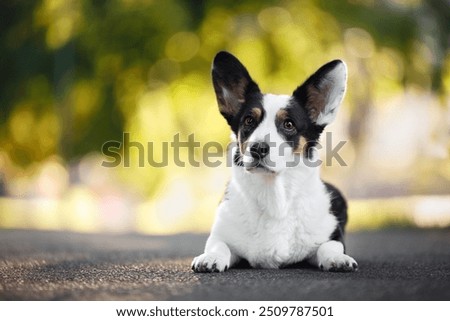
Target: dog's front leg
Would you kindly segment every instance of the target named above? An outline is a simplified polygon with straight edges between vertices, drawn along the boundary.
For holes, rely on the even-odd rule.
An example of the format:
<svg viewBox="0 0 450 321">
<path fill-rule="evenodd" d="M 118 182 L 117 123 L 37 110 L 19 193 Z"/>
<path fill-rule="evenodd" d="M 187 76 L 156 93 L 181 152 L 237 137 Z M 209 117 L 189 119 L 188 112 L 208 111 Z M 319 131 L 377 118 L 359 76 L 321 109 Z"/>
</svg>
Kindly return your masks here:
<svg viewBox="0 0 450 321">
<path fill-rule="evenodd" d="M 357 263 L 353 258 L 349 256 L 344 253 L 344 247 L 342 243 L 338 241 L 329 241 L 320 245 L 315 255 L 309 260 L 311 264 L 317 265 L 320 269 L 324 271 L 341 272 L 349 272 L 356 271 L 358 267 Z"/>
<path fill-rule="evenodd" d="M 236 259 L 232 254 L 229 248 L 226 243 L 212 236 L 210 236 L 207 241 L 205 248 L 205 252 L 199 256 L 195 257 L 192 262 L 192 269 L 196 272 L 223 272 L 227 270 Z"/>
</svg>

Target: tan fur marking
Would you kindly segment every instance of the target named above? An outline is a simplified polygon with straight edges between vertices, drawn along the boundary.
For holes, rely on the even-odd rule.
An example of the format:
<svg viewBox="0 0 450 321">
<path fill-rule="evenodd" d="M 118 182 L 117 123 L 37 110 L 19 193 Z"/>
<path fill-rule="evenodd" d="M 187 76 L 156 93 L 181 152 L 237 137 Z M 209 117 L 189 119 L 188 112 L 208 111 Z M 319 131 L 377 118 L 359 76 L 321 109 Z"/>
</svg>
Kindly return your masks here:
<svg viewBox="0 0 450 321">
<path fill-rule="evenodd" d="M 284 109 L 279 109 L 281 110 L 277 111 L 276 115 L 276 119 L 281 122 L 281 121 L 285 120 L 288 116 L 288 114 L 286 110 Z"/>
<path fill-rule="evenodd" d="M 299 153 L 299 154 L 304 152 L 305 151 L 305 147 L 307 143 L 307 140 L 302 136 L 300 136 L 299 141 L 298 147 L 294 150 L 294 153 Z"/>
<path fill-rule="evenodd" d="M 260 108 L 255 107 L 253 108 L 252 108 L 251 112 L 253 117 L 258 121 L 260 121 L 262 114 L 262 112 Z"/>
</svg>

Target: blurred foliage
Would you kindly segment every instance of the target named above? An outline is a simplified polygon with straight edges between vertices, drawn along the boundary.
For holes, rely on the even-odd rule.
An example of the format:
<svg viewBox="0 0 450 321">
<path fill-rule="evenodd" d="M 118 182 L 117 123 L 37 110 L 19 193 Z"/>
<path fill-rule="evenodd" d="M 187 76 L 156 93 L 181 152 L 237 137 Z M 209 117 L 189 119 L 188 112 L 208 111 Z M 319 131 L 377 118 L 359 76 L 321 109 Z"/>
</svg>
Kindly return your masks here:
<svg viewBox="0 0 450 321">
<path fill-rule="evenodd" d="M 428 59 L 431 64 L 431 89 L 445 95 L 445 90 L 442 83 L 444 58 L 448 53 L 449 43 L 448 36 L 450 32 L 450 5 L 448 1 L 434 0 L 420 1 L 416 0 L 406 1 L 402 0 L 386 1 L 361 1 L 321 1 L 321 6 L 326 10 L 333 13 L 334 17 L 340 22 L 343 27 L 359 27 L 370 33 L 378 46 L 386 46 L 398 50 L 405 66 L 405 70 L 402 80 L 402 84 L 415 83 L 425 87 L 430 86 L 429 79 L 423 79 L 423 71 L 416 56 L 418 54 L 417 50 L 427 50 Z M 420 47 L 421 42 L 426 47 Z"/>
<path fill-rule="evenodd" d="M 2 1 L 0 5 L 0 149 L 15 166 L 24 169 L 58 154 L 65 162 L 74 162 L 91 152 L 99 152 L 103 143 L 110 140 L 122 141 L 123 132 L 130 132 L 133 139 L 143 142 L 170 141 L 175 133 L 180 132 L 183 137 L 195 132 L 199 141 L 217 140 L 225 145 L 228 140 L 228 130 L 215 107 L 215 100 L 209 77 L 211 59 L 218 50 L 230 50 L 244 62 L 265 91 L 280 93 L 294 89 L 309 73 L 328 60 L 343 56 L 350 66 L 350 89 L 346 102 L 351 116 L 350 135 L 357 148 L 374 99 L 402 91 L 411 86 L 447 97 L 450 85 L 448 38 L 450 31 L 450 9 L 447 1 L 421 0 L 283 1 L 247 1 L 118 0 L 106 1 L 70 0 L 43 0 L 39 1 Z M 165 169 L 143 168 L 124 169 L 123 179 L 146 195 L 155 195 L 160 185 L 180 170 L 171 164 Z"/>
</svg>

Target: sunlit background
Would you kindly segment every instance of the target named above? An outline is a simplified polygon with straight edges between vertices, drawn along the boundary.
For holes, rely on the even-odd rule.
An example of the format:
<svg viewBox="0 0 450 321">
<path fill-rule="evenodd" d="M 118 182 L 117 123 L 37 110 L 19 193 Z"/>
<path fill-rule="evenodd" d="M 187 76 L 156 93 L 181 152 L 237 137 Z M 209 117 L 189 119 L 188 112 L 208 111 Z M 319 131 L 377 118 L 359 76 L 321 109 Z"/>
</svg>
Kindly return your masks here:
<svg viewBox="0 0 450 321">
<path fill-rule="evenodd" d="M 450 4 L 443 0 L 253 1 L 114 0 L 110 1 L 45 0 L 40 1 L 1 1 L 0 11 L 0 227 L 88 232 L 134 232 L 159 234 L 208 231 L 231 171 L 224 165 L 216 168 L 175 165 L 170 151 L 168 167 L 139 166 L 138 148 L 131 148 L 131 165 L 112 168 L 102 166 L 102 161 L 111 160 L 100 152 L 106 141 L 123 141 L 123 132 L 130 133 L 130 140 L 143 143 L 148 153 L 147 142 L 152 142 L 155 161 L 163 158 L 163 142 L 171 142 L 176 133 L 185 141 L 191 133 L 202 145 L 215 140 L 225 147 L 229 141 L 229 128 L 219 114 L 210 77 L 211 60 L 219 50 L 228 50 L 240 58 L 264 92 L 290 94 L 306 77 L 327 61 L 339 58 L 346 61 L 349 71 L 348 90 L 337 120 L 326 130 L 333 133 L 333 142 L 348 141 L 339 153 L 348 166 L 323 166 L 322 176 L 342 189 L 350 201 L 350 230 L 397 226 L 450 227 Z M 192 156 L 202 161 L 202 148 L 197 148 Z M 181 149 L 181 159 L 188 162 L 188 151 Z"/>
</svg>

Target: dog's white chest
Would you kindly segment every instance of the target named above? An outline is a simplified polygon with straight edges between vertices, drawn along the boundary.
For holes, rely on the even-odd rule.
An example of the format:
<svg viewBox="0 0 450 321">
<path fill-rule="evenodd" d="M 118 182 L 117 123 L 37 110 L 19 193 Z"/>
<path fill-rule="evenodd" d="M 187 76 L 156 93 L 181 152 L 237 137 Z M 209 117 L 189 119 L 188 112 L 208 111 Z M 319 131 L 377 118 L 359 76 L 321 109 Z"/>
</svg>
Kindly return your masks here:
<svg viewBox="0 0 450 321">
<path fill-rule="evenodd" d="M 253 224 L 245 226 L 252 231 L 246 243 L 239 243 L 243 257 L 247 259 L 252 266 L 266 268 L 275 268 L 301 261 L 309 257 L 316 249 L 322 238 L 320 231 L 314 231 L 314 227 L 309 222 L 308 213 L 301 213 L 299 208 L 290 208 L 290 212 L 285 214 L 282 218 L 276 217 L 269 217 L 263 213 L 259 218 L 254 220 Z"/>
<path fill-rule="evenodd" d="M 255 228 L 252 232 L 252 236 L 248 241 L 242 250 L 242 253 L 252 266 L 266 268 L 275 268 L 304 259 L 310 251 L 310 247 L 299 240 L 302 230 L 299 226 L 299 222 L 280 221 L 272 218 L 262 218 Z"/>
<path fill-rule="evenodd" d="M 286 182 L 282 181 L 280 185 L 274 184 L 271 188 L 265 189 L 263 184 L 252 183 L 252 189 L 246 186 L 230 184 L 229 193 L 229 200 L 219 206 L 219 218 L 215 229 L 238 256 L 247 260 L 253 267 L 270 268 L 276 268 L 305 260 L 315 252 L 320 244 L 326 241 L 336 226 L 336 218 L 329 213 L 329 198 L 319 184 L 317 189 L 310 189 L 308 196 L 303 196 L 297 193 L 291 196 L 288 189 L 279 186 L 287 186 Z M 294 185 L 292 190 L 297 191 Z"/>
</svg>

